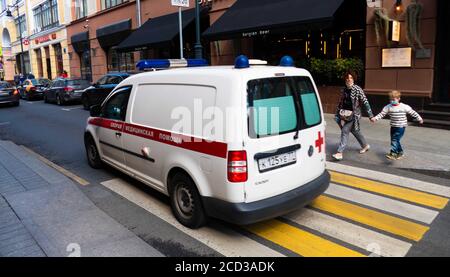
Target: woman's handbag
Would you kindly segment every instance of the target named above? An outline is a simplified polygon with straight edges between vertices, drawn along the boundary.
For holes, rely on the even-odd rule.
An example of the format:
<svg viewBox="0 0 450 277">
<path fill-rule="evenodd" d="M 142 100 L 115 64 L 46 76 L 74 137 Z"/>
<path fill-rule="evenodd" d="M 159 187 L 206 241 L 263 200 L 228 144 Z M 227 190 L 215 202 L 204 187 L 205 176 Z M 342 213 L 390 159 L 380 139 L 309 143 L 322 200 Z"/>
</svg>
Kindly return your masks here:
<svg viewBox="0 0 450 277">
<path fill-rule="evenodd" d="M 353 111 L 343 109 L 342 108 L 339 112 L 340 119 L 346 121 L 351 121 L 353 118 Z"/>
</svg>

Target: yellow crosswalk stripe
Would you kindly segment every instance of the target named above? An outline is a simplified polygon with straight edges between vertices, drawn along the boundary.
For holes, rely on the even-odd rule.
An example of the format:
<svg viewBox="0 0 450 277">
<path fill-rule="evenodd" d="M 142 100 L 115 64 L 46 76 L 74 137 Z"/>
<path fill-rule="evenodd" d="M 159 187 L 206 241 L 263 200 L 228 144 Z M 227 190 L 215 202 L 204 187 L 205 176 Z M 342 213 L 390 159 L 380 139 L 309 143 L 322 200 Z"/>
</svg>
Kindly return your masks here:
<svg viewBox="0 0 450 277">
<path fill-rule="evenodd" d="M 420 241 L 423 236 L 429 229 L 429 227 L 396 217 L 376 211 L 345 202 L 325 196 L 320 196 L 311 203 L 311 207 L 327 212 L 367 225 L 375 228 L 416 241 Z"/>
<path fill-rule="evenodd" d="M 285 248 L 298 254 L 305 257 L 364 257 L 364 255 L 358 252 L 345 247 L 293 226 L 277 220 L 271 220 L 244 227 L 248 230 L 248 231 Z"/>
<path fill-rule="evenodd" d="M 411 202 L 426 206 L 432 207 L 438 209 L 443 209 L 448 203 L 449 199 L 439 196 L 434 195 L 427 193 L 388 184 L 366 179 L 345 174 L 336 172 L 330 171 L 331 177 L 332 182 L 376 193 Z"/>
</svg>

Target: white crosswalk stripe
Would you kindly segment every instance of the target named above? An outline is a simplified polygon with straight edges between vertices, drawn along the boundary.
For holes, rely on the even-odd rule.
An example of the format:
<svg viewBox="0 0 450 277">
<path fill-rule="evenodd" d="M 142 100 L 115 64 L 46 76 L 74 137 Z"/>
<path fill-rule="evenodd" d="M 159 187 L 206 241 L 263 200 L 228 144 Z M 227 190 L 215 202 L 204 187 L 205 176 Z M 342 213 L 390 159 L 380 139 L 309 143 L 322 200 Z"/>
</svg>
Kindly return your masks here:
<svg viewBox="0 0 450 277">
<path fill-rule="evenodd" d="M 445 186 L 422 181 L 405 177 L 372 170 L 349 166 L 337 163 L 327 162 L 327 169 L 364 178 L 374 179 L 378 181 L 400 186 L 417 190 L 434 194 L 446 197 L 450 197 L 450 187 Z"/>
<path fill-rule="evenodd" d="M 370 247 L 375 245 L 380 251 L 379 255 L 387 257 L 401 257 L 406 255 L 412 245 L 408 243 L 368 229 L 363 227 L 358 226 L 319 212 L 308 209 L 303 209 L 285 216 L 288 219 L 298 224 L 345 242 L 366 250 Z"/>
<path fill-rule="evenodd" d="M 356 209 L 366 208 L 362 213 L 354 213 L 354 218 L 318 208 L 313 205 L 314 209 L 308 207 L 289 214 L 282 217 L 291 228 L 287 228 L 283 221 L 273 221 L 266 226 L 273 229 L 266 230 L 256 227 L 256 233 L 250 228 L 246 229 L 258 236 L 263 235 L 263 238 L 294 252 L 298 248 L 299 253 L 310 247 L 320 247 L 329 243 L 342 242 L 344 248 L 351 245 L 361 253 L 369 253 L 374 251 L 379 255 L 387 257 L 399 257 L 406 256 L 412 245 L 409 237 L 395 236 L 389 228 L 385 229 L 374 223 L 387 222 L 397 223 L 389 226 L 400 226 L 407 232 L 417 233 L 427 229 L 439 214 L 439 210 L 434 210 L 393 198 L 388 195 L 381 195 L 357 188 L 331 183 L 329 189 L 324 193 L 336 200 L 343 201 L 332 205 L 344 205 L 340 208 L 351 207 L 341 211 L 351 213 Z M 165 221 L 181 231 L 225 256 L 281 257 L 283 254 L 261 243 L 225 224 L 214 222 L 213 226 L 204 227 L 198 230 L 192 230 L 181 225 L 172 214 L 168 205 L 142 191 L 133 185 L 120 179 L 114 179 L 101 184 Z M 430 183 L 374 171 L 331 163 L 327 163 L 328 169 L 345 174 L 357 176 L 377 181 L 443 196 L 450 195 L 447 187 Z M 308 229 L 316 233 L 310 234 Z M 314 236 L 319 236 L 323 241 Z M 330 206 L 333 210 L 336 206 Z M 375 218 L 374 212 L 378 213 Z"/>
<path fill-rule="evenodd" d="M 381 210 L 415 220 L 429 224 L 434 220 L 439 213 L 436 211 L 421 207 L 388 198 L 346 187 L 334 184 L 330 184 L 329 189 L 325 193 L 336 197 Z"/>
<path fill-rule="evenodd" d="M 178 229 L 208 246 L 225 256 L 232 257 L 282 257 L 283 255 L 257 242 L 226 227 L 218 228 L 205 227 L 197 230 L 192 230 L 181 225 L 172 214 L 168 205 L 152 197 L 130 184 L 120 179 L 114 179 L 101 184 L 125 198 L 172 225 Z"/>
</svg>

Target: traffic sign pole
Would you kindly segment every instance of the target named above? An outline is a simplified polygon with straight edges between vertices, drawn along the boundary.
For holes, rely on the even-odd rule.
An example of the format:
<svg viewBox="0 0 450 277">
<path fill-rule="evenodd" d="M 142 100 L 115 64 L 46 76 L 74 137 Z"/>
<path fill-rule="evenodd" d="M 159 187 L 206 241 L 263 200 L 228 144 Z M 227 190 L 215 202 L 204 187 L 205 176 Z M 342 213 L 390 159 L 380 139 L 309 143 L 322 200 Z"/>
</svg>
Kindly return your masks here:
<svg viewBox="0 0 450 277">
<path fill-rule="evenodd" d="M 182 10 L 180 5 L 179 10 L 179 31 L 180 49 L 180 58 L 182 59 L 184 58 L 183 43 L 183 29 L 182 14 Z"/>
</svg>

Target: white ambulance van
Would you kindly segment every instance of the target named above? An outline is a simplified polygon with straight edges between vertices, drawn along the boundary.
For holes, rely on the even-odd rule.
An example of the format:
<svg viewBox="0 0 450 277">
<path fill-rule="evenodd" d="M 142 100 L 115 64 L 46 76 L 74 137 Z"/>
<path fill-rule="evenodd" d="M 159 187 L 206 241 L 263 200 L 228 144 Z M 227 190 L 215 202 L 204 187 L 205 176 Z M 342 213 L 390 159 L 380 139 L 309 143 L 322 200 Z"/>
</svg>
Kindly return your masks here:
<svg viewBox="0 0 450 277">
<path fill-rule="evenodd" d="M 165 70 L 155 70 L 132 76 L 120 83 L 101 105 L 92 107 L 84 137 L 88 161 L 92 167 L 99 168 L 104 163 L 116 168 L 170 197 L 171 207 L 175 217 L 184 225 L 191 228 L 198 228 L 204 225 L 209 217 L 215 217 L 235 224 L 244 225 L 276 217 L 303 207 L 325 191 L 329 187 L 330 177 L 325 168 L 325 123 L 317 89 L 309 72 L 295 67 L 291 57 L 283 57 L 279 66 L 267 66 L 265 61 L 247 59 L 239 55 L 234 66 L 206 66 L 202 60 L 181 60 L 188 67 Z M 146 60 L 138 63 L 140 69 L 161 68 L 181 64 L 170 60 Z"/>
</svg>

